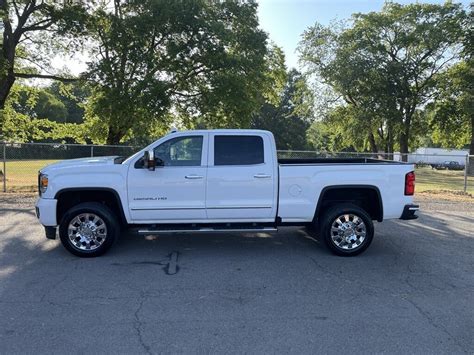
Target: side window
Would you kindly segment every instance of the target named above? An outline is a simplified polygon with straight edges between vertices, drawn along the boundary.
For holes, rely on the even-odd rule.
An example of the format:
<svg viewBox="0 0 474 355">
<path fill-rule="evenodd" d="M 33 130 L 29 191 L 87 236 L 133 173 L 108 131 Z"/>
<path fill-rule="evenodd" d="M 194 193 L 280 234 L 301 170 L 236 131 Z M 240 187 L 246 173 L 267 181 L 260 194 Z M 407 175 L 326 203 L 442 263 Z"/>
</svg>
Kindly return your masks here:
<svg viewBox="0 0 474 355">
<path fill-rule="evenodd" d="M 258 136 L 242 136 L 218 135 L 214 137 L 214 166 L 231 165 L 251 165 L 264 163 L 264 146 L 262 137 Z"/>
<path fill-rule="evenodd" d="M 178 137 L 164 142 L 154 149 L 154 156 L 164 161 L 164 166 L 200 166 L 201 164 L 203 137 L 201 136 L 186 136 L 184 137 Z"/>
</svg>

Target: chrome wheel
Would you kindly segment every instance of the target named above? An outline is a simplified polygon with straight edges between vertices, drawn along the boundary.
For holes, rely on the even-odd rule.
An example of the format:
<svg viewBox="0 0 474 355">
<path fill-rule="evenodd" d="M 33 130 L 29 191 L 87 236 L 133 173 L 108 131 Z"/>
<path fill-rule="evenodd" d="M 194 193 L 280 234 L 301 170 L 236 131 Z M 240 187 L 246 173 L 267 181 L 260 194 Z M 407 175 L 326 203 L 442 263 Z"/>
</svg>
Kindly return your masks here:
<svg viewBox="0 0 474 355">
<path fill-rule="evenodd" d="M 353 250 L 361 246 L 365 239 L 366 239 L 367 231 L 366 225 L 360 217 L 354 214 L 344 214 L 336 218 L 331 225 L 331 239 L 335 246 L 344 250 Z"/>
<path fill-rule="evenodd" d="M 91 213 L 81 213 L 71 220 L 68 226 L 68 238 L 72 245 L 78 249 L 83 250 L 94 250 L 101 246 L 105 241 L 107 237 L 107 228 L 105 222 L 98 215 Z"/>
</svg>

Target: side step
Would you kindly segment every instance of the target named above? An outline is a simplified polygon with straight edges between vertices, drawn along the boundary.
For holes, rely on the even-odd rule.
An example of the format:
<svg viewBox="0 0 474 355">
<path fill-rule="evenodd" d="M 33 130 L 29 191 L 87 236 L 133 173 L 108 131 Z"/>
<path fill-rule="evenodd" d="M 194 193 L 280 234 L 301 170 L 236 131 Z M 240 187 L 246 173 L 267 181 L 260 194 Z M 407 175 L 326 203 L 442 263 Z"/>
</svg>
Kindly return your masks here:
<svg viewBox="0 0 474 355">
<path fill-rule="evenodd" d="M 161 234 L 184 233 L 221 233 L 226 232 L 259 233 L 269 233 L 276 232 L 279 230 L 273 227 L 249 228 L 222 228 L 202 227 L 204 228 L 178 229 L 139 229 L 138 232 L 139 235 L 150 235 Z"/>
</svg>

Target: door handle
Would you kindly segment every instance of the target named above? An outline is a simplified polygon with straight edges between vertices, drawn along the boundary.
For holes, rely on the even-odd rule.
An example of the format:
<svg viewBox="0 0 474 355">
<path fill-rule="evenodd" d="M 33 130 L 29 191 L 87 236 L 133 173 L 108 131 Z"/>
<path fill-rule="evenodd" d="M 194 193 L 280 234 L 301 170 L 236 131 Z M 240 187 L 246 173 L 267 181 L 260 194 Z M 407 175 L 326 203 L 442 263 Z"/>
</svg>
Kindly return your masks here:
<svg viewBox="0 0 474 355">
<path fill-rule="evenodd" d="M 202 179 L 203 177 L 203 176 L 192 174 L 190 175 L 186 175 L 185 178 L 188 179 Z"/>
<path fill-rule="evenodd" d="M 258 174 L 256 174 L 255 173 L 254 178 L 263 179 L 267 178 L 271 178 L 271 175 L 260 173 Z"/>
</svg>

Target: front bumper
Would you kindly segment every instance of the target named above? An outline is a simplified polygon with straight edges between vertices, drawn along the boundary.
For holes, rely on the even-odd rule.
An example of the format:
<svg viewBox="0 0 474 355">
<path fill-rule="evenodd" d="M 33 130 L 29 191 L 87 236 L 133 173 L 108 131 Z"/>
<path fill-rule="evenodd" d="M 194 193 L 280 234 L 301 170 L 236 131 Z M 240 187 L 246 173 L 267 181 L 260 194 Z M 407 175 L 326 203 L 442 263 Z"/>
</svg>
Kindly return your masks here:
<svg viewBox="0 0 474 355">
<path fill-rule="evenodd" d="M 57 226 L 56 211 L 57 203 L 57 199 L 52 199 L 38 198 L 35 207 L 36 215 L 42 225 L 46 227 L 53 227 Z"/>
<path fill-rule="evenodd" d="M 402 220 L 409 220 L 416 219 L 419 217 L 415 214 L 419 209 L 419 205 L 413 204 L 407 204 L 409 205 L 405 205 L 403 212 L 400 218 Z"/>
</svg>

